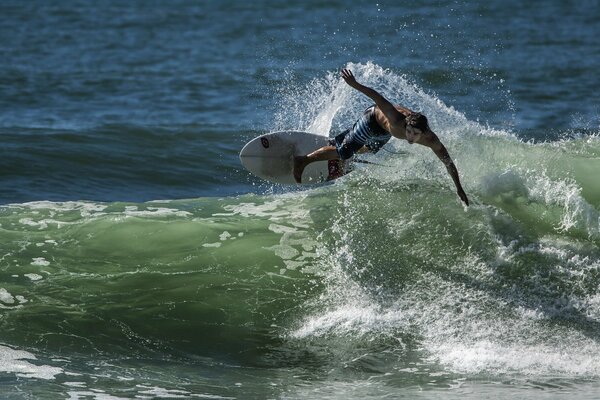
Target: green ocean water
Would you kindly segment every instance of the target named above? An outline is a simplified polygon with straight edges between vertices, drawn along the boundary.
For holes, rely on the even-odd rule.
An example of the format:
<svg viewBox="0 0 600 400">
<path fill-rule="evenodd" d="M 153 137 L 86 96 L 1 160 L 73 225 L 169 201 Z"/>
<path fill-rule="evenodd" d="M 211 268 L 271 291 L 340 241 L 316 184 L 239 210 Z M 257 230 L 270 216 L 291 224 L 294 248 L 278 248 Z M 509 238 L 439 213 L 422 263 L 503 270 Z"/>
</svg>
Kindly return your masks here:
<svg viewBox="0 0 600 400">
<path fill-rule="evenodd" d="M 474 204 L 466 209 L 459 204 L 444 172 L 433 157 L 415 147 L 394 161 L 394 175 L 381 166 L 368 166 L 328 186 L 293 193 L 137 203 L 37 202 L 3 206 L 0 215 L 3 270 L 0 292 L 3 370 L 11 373 L 2 386 L 15 396 L 23 389 L 36 396 L 62 393 L 121 396 L 164 395 L 273 398 L 361 396 L 386 390 L 417 396 L 425 387 L 434 391 L 456 388 L 452 395 L 468 396 L 473 387 L 504 397 L 517 388 L 539 385 L 558 391 L 570 390 L 574 378 L 593 393 L 598 372 L 598 262 L 598 184 L 577 167 L 598 157 L 600 146 L 596 138 L 584 138 L 559 145 L 525 143 L 508 136 L 479 136 L 463 147 L 452 146 L 459 161 L 469 152 L 465 179 Z"/>
</svg>

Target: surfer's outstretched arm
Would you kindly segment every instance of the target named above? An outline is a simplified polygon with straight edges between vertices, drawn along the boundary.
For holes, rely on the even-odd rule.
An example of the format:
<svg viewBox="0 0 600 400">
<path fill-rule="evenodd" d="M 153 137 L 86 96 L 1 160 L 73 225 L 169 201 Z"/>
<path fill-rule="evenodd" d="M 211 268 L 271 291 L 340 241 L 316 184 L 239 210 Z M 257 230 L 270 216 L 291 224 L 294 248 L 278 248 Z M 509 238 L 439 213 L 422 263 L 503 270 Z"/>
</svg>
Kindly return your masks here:
<svg viewBox="0 0 600 400">
<path fill-rule="evenodd" d="M 358 83 L 352 73 L 349 69 L 342 69 L 342 77 L 348 85 L 364 94 L 373 100 L 389 121 L 393 126 L 404 119 L 404 115 L 397 110 L 392 103 L 391 103 L 377 91 L 371 88 Z"/>
<path fill-rule="evenodd" d="M 453 180 L 457 190 L 457 193 L 461 200 L 468 206 L 469 202 L 467 196 L 464 191 L 461 185 L 457 169 L 452 160 L 447 150 L 438 138 L 434 134 L 434 139 L 429 143 L 425 144 L 431 148 L 436 155 L 444 164 L 448 172 Z"/>
</svg>

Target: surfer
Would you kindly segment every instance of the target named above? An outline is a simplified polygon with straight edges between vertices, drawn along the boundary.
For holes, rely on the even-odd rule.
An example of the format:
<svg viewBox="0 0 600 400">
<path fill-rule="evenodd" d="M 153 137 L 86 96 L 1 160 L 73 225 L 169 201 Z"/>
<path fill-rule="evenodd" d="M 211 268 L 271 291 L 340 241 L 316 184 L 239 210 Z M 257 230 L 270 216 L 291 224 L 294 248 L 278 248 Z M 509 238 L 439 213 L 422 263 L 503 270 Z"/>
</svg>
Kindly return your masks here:
<svg viewBox="0 0 600 400">
<path fill-rule="evenodd" d="M 399 105 L 394 105 L 373 89 L 358 83 L 349 69 L 343 69 L 341 74 L 347 84 L 372 99 L 376 104 L 369 107 L 352 127 L 333 138 L 328 146 L 322 147 L 307 155 L 295 157 L 293 172 L 295 181 L 300 184 L 302 173 L 306 166 L 313 162 L 338 159 L 346 160 L 358 153 L 370 152 L 375 153 L 392 137 L 407 140 L 409 144 L 416 143 L 431 148 L 435 154 L 444 164 L 456 187 L 458 196 L 465 204 L 469 205 L 468 199 L 461 185 L 458 172 L 448 152 L 437 136 L 430 128 L 426 116 Z"/>
</svg>

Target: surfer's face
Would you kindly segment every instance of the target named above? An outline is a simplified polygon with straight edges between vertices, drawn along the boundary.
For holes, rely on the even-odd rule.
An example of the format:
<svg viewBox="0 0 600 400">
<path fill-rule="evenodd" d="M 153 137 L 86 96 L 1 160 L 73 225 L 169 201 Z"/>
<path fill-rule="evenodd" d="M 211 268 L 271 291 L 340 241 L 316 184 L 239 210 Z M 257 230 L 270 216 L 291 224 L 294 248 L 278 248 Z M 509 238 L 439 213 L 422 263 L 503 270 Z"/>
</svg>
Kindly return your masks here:
<svg viewBox="0 0 600 400">
<path fill-rule="evenodd" d="M 406 128 L 406 138 L 409 144 L 411 144 L 418 141 L 423 133 L 420 129 L 416 128 L 411 125 L 407 125 Z"/>
</svg>

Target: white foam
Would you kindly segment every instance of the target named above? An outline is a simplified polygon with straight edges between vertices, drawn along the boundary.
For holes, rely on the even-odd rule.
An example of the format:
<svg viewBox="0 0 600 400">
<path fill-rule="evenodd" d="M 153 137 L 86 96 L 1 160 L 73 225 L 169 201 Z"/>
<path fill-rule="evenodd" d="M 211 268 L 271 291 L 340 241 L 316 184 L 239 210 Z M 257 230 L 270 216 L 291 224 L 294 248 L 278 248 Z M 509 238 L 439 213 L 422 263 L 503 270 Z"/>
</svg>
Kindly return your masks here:
<svg viewBox="0 0 600 400">
<path fill-rule="evenodd" d="M 433 359 L 451 367 L 453 371 L 463 373 L 479 373 L 484 371 L 498 373 L 516 373 L 531 375 L 548 375 L 565 374 L 577 376 L 600 376 L 600 360 L 591 355 L 597 354 L 598 349 L 596 345 L 562 349 L 546 345 L 508 345 L 484 340 L 468 344 L 457 342 L 447 343 L 434 346 L 430 348 L 435 355 Z"/>
<path fill-rule="evenodd" d="M 291 270 L 295 270 L 306 265 L 307 263 L 302 261 L 284 260 L 283 261 L 283 262 L 286 267 L 286 269 Z"/>
<path fill-rule="evenodd" d="M 245 217 L 272 217 L 285 216 L 290 213 L 284 209 L 277 211 L 275 211 L 283 205 L 283 200 L 275 200 L 271 201 L 267 201 L 262 204 L 250 203 L 242 203 L 235 205 L 227 205 L 223 208 L 231 213 L 221 213 L 213 214 L 213 216 L 220 216 L 239 215 Z"/>
<path fill-rule="evenodd" d="M 29 274 L 25 274 L 23 275 L 33 281 L 43 280 L 42 279 L 44 278 L 42 276 L 37 274 L 31 273 Z"/>
<path fill-rule="evenodd" d="M 277 256 L 285 260 L 288 260 L 293 258 L 299 255 L 299 251 L 294 248 L 291 246 L 283 244 L 278 244 L 280 245 L 276 245 L 268 247 L 264 247 L 264 249 L 273 251 Z"/>
<path fill-rule="evenodd" d="M 140 395 L 149 395 L 153 397 L 166 398 L 188 398 L 191 394 L 190 392 L 176 389 L 168 389 L 156 386 L 152 386 L 136 385 L 137 388 L 142 389 L 139 392 Z M 139 395 L 135 397 L 140 397 Z"/>
<path fill-rule="evenodd" d="M 55 215 L 69 212 L 78 211 L 81 217 L 88 219 L 108 215 L 107 211 L 108 205 L 104 204 L 88 202 L 60 202 L 40 201 L 21 204 L 10 204 L 9 208 L 16 208 L 32 210 L 34 214 L 38 214 L 42 211 L 48 211 L 50 215 L 50 219 L 46 217 L 40 220 L 29 217 L 22 218 L 19 222 L 24 225 L 36 227 L 40 229 L 45 229 L 51 224 L 55 224 L 60 228 L 65 225 L 77 224 L 82 222 L 65 222 L 55 219 Z M 124 207 L 124 211 L 113 213 L 133 217 L 166 217 L 170 216 L 185 217 L 192 215 L 190 212 L 164 207 L 148 207 L 142 211 L 138 205 L 130 205 Z M 56 244 L 55 240 L 47 243 Z"/>
<path fill-rule="evenodd" d="M 38 266 L 46 266 L 50 265 L 50 262 L 46 260 L 46 259 L 42 257 L 37 257 L 39 258 L 33 258 L 33 260 L 31 263 L 31 265 Z"/>
<path fill-rule="evenodd" d="M 396 303 L 385 306 L 379 305 L 361 287 L 335 265 L 327 274 L 329 289 L 319 300 L 321 310 L 307 317 L 289 335 L 295 339 L 340 337 L 349 336 L 353 338 L 364 336 L 391 335 L 397 338 L 397 332 L 418 332 L 422 349 L 428 353 L 430 362 L 445 365 L 450 372 L 463 373 L 486 373 L 536 375 L 600 376 L 600 360 L 595 355 L 600 353 L 600 345 L 580 331 L 558 327 L 553 329 L 543 325 L 545 320 L 564 312 L 568 314 L 574 309 L 591 310 L 600 308 L 600 295 L 579 298 L 575 296 L 557 301 L 550 309 L 540 309 L 517 306 L 488 292 L 454 282 L 446 281 L 435 275 L 425 274 L 418 285 L 405 287 Z M 574 258 L 572 253 L 556 251 L 558 255 L 581 268 L 595 268 L 593 263 L 584 257 Z M 541 247 L 550 252 L 550 241 L 546 239 Z M 477 279 L 484 279 L 484 274 Z"/>
<path fill-rule="evenodd" d="M 70 387 L 81 388 L 83 388 L 87 386 L 85 382 L 64 382 L 63 384 Z"/>
<path fill-rule="evenodd" d="M 65 222 L 50 218 L 46 218 L 39 220 L 35 220 L 31 218 L 21 218 L 19 221 L 20 224 L 27 226 L 36 227 L 40 230 L 46 229 L 51 225 L 55 225 L 59 229 L 65 226 L 77 224 L 79 222 Z"/>
<path fill-rule="evenodd" d="M 43 222 L 34 221 L 33 219 L 29 218 L 21 218 L 20 220 L 19 218 L 19 223 L 23 225 L 29 226 L 40 227 L 38 228 L 43 229 L 47 228 L 47 224 L 46 223 L 42 221 Z"/>
<path fill-rule="evenodd" d="M 95 215 L 102 215 L 102 213 L 107 207 L 107 205 L 97 203 L 72 201 L 68 202 L 35 201 L 37 202 L 31 202 L 20 204 L 10 204 L 9 207 L 14 208 L 23 208 L 36 211 L 43 210 L 47 210 L 51 211 L 51 215 L 56 212 L 61 212 L 79 211 L 82 217 L 87 217 Z"/>
<path fill-rule="evenodd" d="M 0 288 L 0 301 L 6 304 L 13 304 L 15 303 L 15 299 L 6 289 L 2 288 Z"/>
<path fill-rule="evenodd" d="M 28 301 L 24 296 L 18 295 L 14 297 L 16 298 L 16 299 L 20 304 L 24 304 L 28 302 Z"/>
<path fill-rule="evenodd" d="M 135 206 L 127 206 L 124 212 L 124 215 L 132 217 L 166 217 L 170 216 L 183 217 L 188 217 L 192 215 L 190 212 L 174 209 L 162 207 L 149 207 L 145 210 L 140 210 Z"/>
<path fill-rule="evenodd" d="M 227 231 L 225 231 L 219 235 L 219 239 L 222 241 L 224 241 L 231 237 L 232 235 Z"/>
<path fill-rule="evenodd" d="M 293 233 L 298 231 L 299 230 L 294 227 L 286 226 L 287 225 L 275 224 L 274 223 L 269 225 L 268 229 L 273 232 L 279 234 L 289 233 Z"/>
<path fill-rule="evenodd" d="M 553 179 L 543 175 L 536 174 L 536 176 L 529 181 L 531 195 L 542 200 L 547 204 L 560 206 L 563 210 L 562 217 L 559 223 L 556 227 L 556 231 L 568 231 L 574 228 L 578 228 L 583 230 L 592 237 L 598 237 L 600 234 L 600 213 L 581 196 L 582 189 L 573 179 Z"/>
<path fill-rule="evenodd" d="M 363 334 L 375 331 L 377 330 L 377 326 L 395 319 L 393 313 L 383 313 L 373 305 L 365 304 L 364 306 L 354 305 L 347 305 L 339 307 L 309 318 L 305 320 L 300 328 L 292 332 L 291 336 L 297 338 L 301 338 L 313 336 L 315 337 L 324 336 L 330 334 L 344 335 L 349 334 Z"/>
<path fill-rule="evenodd" d="M 13 373 L 20 377 L 50 380 L 54 379 L 56 375 L 63 373 L 62 368 L 44 365 L 36 365 L 25 360 L 36 360 L 37 358 L 32 354 L 25 351 L 17 350 L 4 346 L 0 345 L 0 372 Z"/>
<path fill-rule="evenodd" d="M 69 391 L 66 393 L 70 396 L 66 399 L 70 400 L 89 399 L 91 398 L 95 400 L 126 400 L 130 398 L 119 397 L 107 394 L 101 391 L 87 390 L 89 391 Z"/>
</svg>

